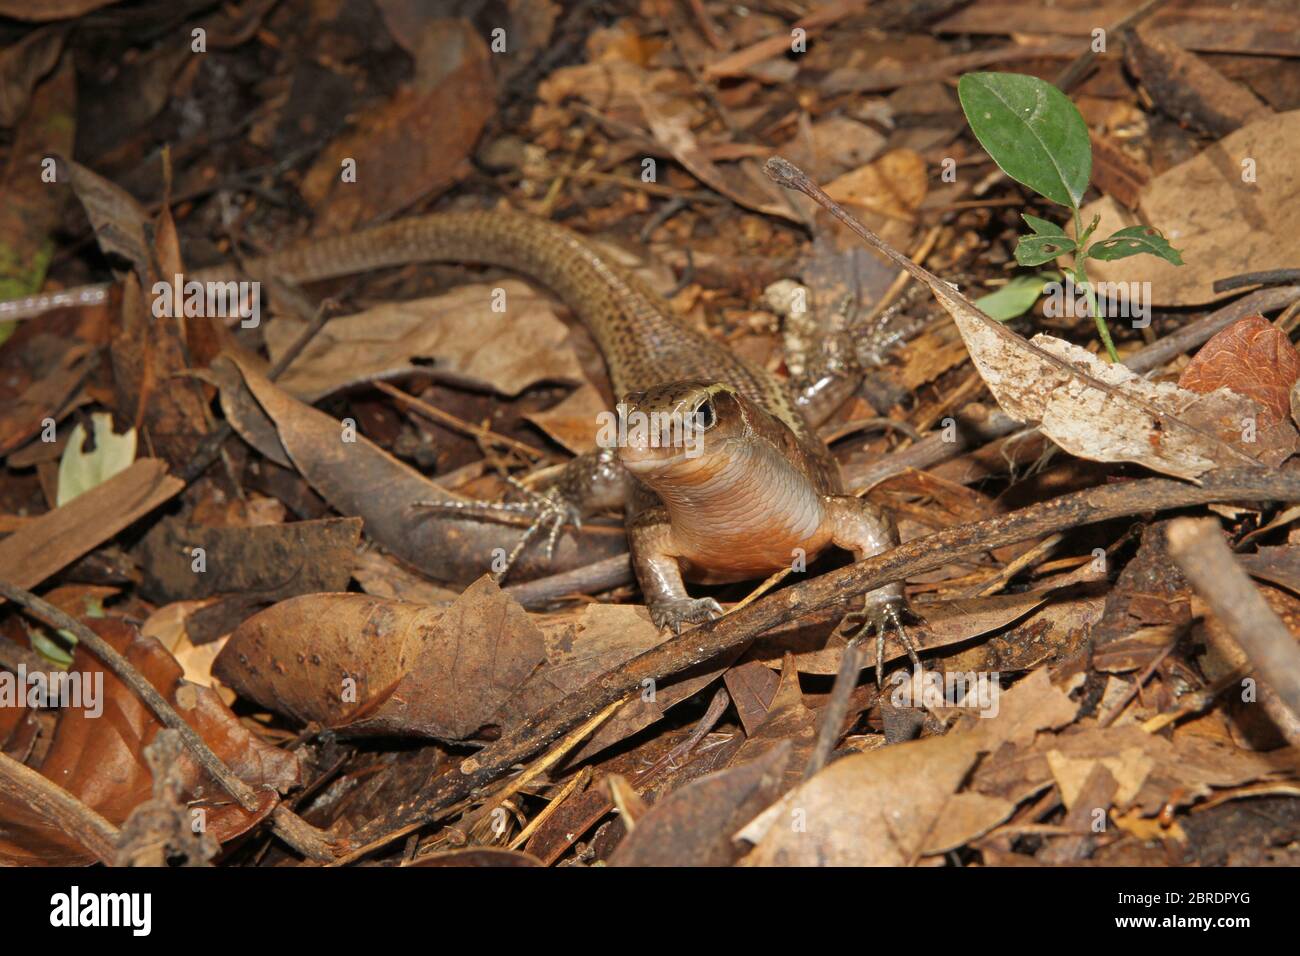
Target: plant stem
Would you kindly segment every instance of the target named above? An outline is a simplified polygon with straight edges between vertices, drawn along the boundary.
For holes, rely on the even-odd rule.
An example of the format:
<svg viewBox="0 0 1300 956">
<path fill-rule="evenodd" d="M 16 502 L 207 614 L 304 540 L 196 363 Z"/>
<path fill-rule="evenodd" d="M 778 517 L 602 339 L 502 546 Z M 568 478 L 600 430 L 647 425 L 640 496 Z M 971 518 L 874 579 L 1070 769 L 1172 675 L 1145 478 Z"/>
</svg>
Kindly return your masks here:
<svg viewBox="0 0 1300 956">
<path fill-rule="evenodd" d="M 1087 276 L 1085 263 L 1087 251 L 1087 245 L 1080 245 L 1075 252 L 1075 267 L 1074 272 L 1075 282 L 1084 289 L 1090 311 L 1093 317 L 1101 339 L 1112 362 L 1118 364 L 1120 359 L 1110 334 L 1107 322 L 1100 309 L 1091 283 Z M 1083 229 L 1078 207 L 1072 206 L 1077 238 L 1082 239 Z"/>
</svg>

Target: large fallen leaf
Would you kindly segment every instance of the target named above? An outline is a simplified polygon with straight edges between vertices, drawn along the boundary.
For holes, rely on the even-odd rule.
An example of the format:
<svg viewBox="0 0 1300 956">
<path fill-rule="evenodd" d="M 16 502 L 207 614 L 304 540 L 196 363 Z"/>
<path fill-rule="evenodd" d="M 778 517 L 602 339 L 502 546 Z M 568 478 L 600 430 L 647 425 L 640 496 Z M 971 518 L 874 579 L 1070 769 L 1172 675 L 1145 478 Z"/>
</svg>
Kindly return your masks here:
<svg viewBox="0 0 1300 956">
<path fill-rule="evenodd" d="M 977 356 L 975 363 L 1005 412 L 1023 421 L 1038 421 L 1049 438 L 1074 455 L 1100 461 L 1130 461 L 1176 477 L 1194 478 L 1214 468 L 1258 463 L 1276 466 L 1296 450 L 1295 429 L 1266 433 L 1248 424 L 1261 421 L 1261 408 L 1250 399 L 1224 388 L 1203 395 L 1166 383 L 1151 382 L 1121 366 L 1107 363 L 1082 348 L 1048 336 L 1037 335 L 1025 350 L 1012 341 L 1009 350 L 996 347 Z M 1058 358 L 1059 362 L 1044 362 L 1042 355 Z"/>
<path fill-rule="evenodd" d="M 301 768 L 296 754 L 270 746 L 247 730 L 211 689 L 182 681 L 180 667 L 155 639 L 141 636 L 135 627 L 120 619 L 112 618 L 86 622 L 131 662 L 246 784 L 273 789 L 260 791 L 261 805 L 255 815 L 245 811 L 186 756 L 182 757 L 181 785 L 192 806 L 203 808 L 207 832 L 221 842 L 248 830 L 274 808 L 277 801 L 274 790 L 284 791 L 300 782 Z M 81 707 L 61 707 L 53 741 L 36 770 L 114 823 L 121 824 L 138 804 L 152 797 L 152 777 L 142 753 L 161 727 L 156 717 L 136 696 L 89 653 L 78 646 L 69 671 L 80 673 L 89 687 L 103 686 L 94 711 Z M 79 865 L 93 861 L 92 855 L 31 809 L 0 797 L 0 817 L 5 823 L 0 842 L 0 862 L 10 865 Z"/>
<path fill-rule="evenodd" d="M 342 422 L 293 398 L 251 367 L 227 355 L 214 361 L 210 371 L 220 386 L 223 412 L 241 437 L 277 463 L 296 468 L 324 499 L 342 515 L 362 517 L 367 537 L 436 580 L 467 584 L 480 576 L 516 545 L 524 529 L 495 523 L 434 515 L 414 504 L 420 501 L 464 501 L 358 434 L 353 441 L 345 440 Z M 511 580 L 526 580 L 544 573 L 556 573 L 618 554 L 626 547 L 623 529 L 587 524 L 579 534 L 567 528 L 558 541 L 553 561 L 546 562 L 542 547 L 528 547 L 511 574 Z"/>
<path fill-rule="evenodd" d="M 1202 305 L 1235 293 L 1213 291 L 1214 280 L 1243 273 L 1294 267 L 1300 259 L 1300 232 L 1294 228 L 1294 211 L 1300 201 L 1300 166 L 1294 159 L 1300 152 L 1300 109 L 1252 122 L 1152 180 L 1142 192 L 1139 204 L 1140 219 L 1106 196 L 1080 211 L 1084 223 L 1099 214 L 1102 219 L 1094 235 L 1105 237 L 1124 227 L 1147 224 L 1157 227 L 1181 253 L 1186 266 L 1180 267 L 1147 255 L 1112 261 L 1088 261 L 1089 276 L 1099 282 L 1150 282 L 1151 303 L 1160 306 Z"/>
<path fill-rule="evenodd" d="M 407 604 L 356 594 L 317 594 L 288 599 L 249 619 L 234 632 L 213 666 L 213 674 L 239 693 L 281 714 L 358 734 L 414 734 L 461 741 L 502 720 L 497 713 L 544 658 L 542 634 L 523 609 L 485 576 L 446 609 Z"/>
<path fill-rule="evenodd" d="M 439 193 L 469 173 L 468 156 L 495 107 L 495 92 L 486 41 L 466 19 L 445 19 L 440 36 L 431 31 L 422 38 L 414 83 L 401 87 L 391 99 L 361 113 L 357 126 L 323 149 L 303 180 L 302 191 L 315 210 L 319 233 L 346 233 L 356 226 L 395 213 Z"/>
<path fill-rule="evenodd" d="M 575 383 L 584 379 L 573 350 L 563 347 L 569 331 L 555 316 L 549 300 L 518 280 L 508 279 L 492 285 L 477 284 L 462 286 L 442 296 L 380 305 L 357 314 L 331 319 L 277 381 L 277 385 L 311 403 L 336 390 L 372 380 L 423 372 L 451 383 L 513 396 L 542 381 Z M 303 332 L 304 322 L 280 318 L 266 326 L 266 341 L 272 360 L 277 360 Z M 505 312 L 493 308 L 497 288 L 504 292 Z"/>
</svg>

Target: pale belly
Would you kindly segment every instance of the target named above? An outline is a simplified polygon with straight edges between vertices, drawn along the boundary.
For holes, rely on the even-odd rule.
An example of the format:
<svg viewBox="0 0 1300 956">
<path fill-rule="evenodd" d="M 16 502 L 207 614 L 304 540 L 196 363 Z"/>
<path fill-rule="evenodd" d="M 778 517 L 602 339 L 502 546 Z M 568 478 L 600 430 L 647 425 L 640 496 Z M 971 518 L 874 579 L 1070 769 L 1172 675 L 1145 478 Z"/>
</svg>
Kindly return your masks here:
<svg viewBox="0 0 1300 956">
<path fill-rule="evenodd" d="M 679 561 L 684 577 L 695 582 L 710 584 L 728 583 L 767 576 L 779 570 L 791 567 L 800 556 L 805 565 L 812 562 L 830 543 L 830 535 L 819 529 L 810 535 L 768 529 L 744 534 L 714 536 L 706 542 L 695 544 L 688 542 L 682 547 Z"/>
</svg>

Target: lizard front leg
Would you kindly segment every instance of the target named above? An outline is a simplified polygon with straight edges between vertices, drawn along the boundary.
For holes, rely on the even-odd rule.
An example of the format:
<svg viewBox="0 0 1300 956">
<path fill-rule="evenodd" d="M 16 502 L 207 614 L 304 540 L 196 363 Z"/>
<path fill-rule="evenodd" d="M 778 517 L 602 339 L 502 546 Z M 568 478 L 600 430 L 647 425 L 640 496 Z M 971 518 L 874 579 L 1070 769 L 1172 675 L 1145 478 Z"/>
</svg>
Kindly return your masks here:
<svg viewBox="0 0 1300 956">
<path fill-rule="evenodd" d="M 666 508 L 656 507 L 641 512 L 628 524 L 629 546 L 634 570 L 656 627 L 670 628 L 679 635 L 683 623 L 697 623 L 719 617 L 725 612 L 714 598 L 691 599 L 685 588 L 673 540 L 672 526 Z"/>
<path fill-rule="evenodd" d="M 853 496 L 824 496 L 823 501 L 831 528 L 832 542 L 837 546 L 853 552 L 857 561 L 885 552 L 899 545 L 899 538 L 896 524 L 888 513 L 867 501 Z M 901 581 L 878 588 L 865 594 L 863 609 L 846 615 L 845 622 L 861 626 L 849 639 L 855 641 L 873 630 L 876 635 L 876 680 L 878 688 L 882 683 L 885 634 L 889 628 L 896 631 L 917 672 L 921 671 L 921 664 L 914 644 L 908 635 L 903 621 L 906 616 L 915 617 L 906 600 Z"/>
</svg>

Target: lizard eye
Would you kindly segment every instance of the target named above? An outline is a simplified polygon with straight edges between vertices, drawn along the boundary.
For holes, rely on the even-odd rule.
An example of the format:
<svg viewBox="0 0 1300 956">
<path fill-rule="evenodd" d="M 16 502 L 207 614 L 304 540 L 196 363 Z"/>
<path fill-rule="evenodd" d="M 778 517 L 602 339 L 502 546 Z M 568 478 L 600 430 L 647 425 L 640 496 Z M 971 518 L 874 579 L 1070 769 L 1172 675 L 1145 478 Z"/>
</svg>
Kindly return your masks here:
<svg viewBox="0 0 1300 956">
<path fill-rule="evenodd" d="M 716 414 L 713 405 L 711 401 L 706 400 L 697 407 L 696 413 L 701 427 L 706 430 L 712 428 L 716 422 Z"/>
</svg>

